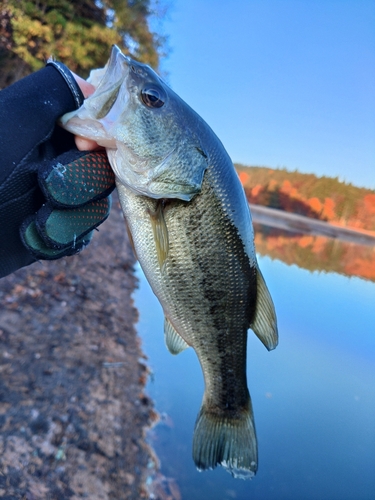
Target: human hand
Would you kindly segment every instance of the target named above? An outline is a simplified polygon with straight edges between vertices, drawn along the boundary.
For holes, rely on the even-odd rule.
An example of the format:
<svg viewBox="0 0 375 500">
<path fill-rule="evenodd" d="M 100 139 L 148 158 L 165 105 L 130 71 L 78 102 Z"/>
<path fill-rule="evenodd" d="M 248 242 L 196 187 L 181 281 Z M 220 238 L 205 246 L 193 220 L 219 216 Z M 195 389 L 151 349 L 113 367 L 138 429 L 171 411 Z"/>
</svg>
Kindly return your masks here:
<svg viewBox="0 0 375 500">
<path fill-rule="evenodd" d="M 63 64 L 52 62 L 43 69 L 30 75 L 0 92 L 0 278 L 39 259 L 55 259 L 76 253 L 89 243 L 95 228 L 104 221 L 109 214 L 111 202 L 109 194 L 114 188 L 114 176 L 104 150 L 97 150 L 97 144 L 87 144 L 77 138 L 79 149 L 75 146 L 74 137 L 55 123 L 59 117 L 79 106 L 84 99 L 71 73 Z M 93 89 L 91 85 L 82 80 L 79 85 L 86 97 Z"/>
<path fill-rule="evenodd" d="M 83 151 L 90 151 L 95 150 L 101 148 L 95 141 L 79 136 L 75 136 L 75 143 L 78 150 Z M 72 72 L 73 76 L 80 88 L 83 94 L 85 99 L 89 96 L 94 93 L 95 87 L 91 84 L 74 73 Z"/>
<path fill-rule="evenodd" d="M 75 136 L 75 143 L 79 151 L 86 152 L 75 159 L 75 154 L 68 153 L 59 158 L 59 161 L 53 160 L 38 170 L 38 181 L 47 201 L 35 216 L 31 216 L 25 220 L 21 228 L 21 235 L 23 242 L 36 257 L 44 259 L 54 259 L 66 255 L 70 255 L 88 244 L 93 234 L 93 229 L 103 222 L 109 214 L 111 202 L 109 195 L 114 187 L 114 175 L 109 164 L 104 148 L 100 147 L 96 142 L 79 136 Z M 95 91 L 95 87 L 71 71 L 85 99 Z"/>
<path fill-rule="evenodd" d="M 27 217 L 21 226 L 21 237 L 24 244 L 37 259 L 45 259 L 50 260 L 77 253 L 90 242 L 93 235 L 93 230 L 108 217 L 111 205 L 110 194 L 114 187 L 114 175 L 109 165 L 105 151 L 79 152 L 71 150 L 58 157 L 37 166 L 38 183 L 45 197 L 45 201 L 39 210 L 34 214 Z"/>
</svg>

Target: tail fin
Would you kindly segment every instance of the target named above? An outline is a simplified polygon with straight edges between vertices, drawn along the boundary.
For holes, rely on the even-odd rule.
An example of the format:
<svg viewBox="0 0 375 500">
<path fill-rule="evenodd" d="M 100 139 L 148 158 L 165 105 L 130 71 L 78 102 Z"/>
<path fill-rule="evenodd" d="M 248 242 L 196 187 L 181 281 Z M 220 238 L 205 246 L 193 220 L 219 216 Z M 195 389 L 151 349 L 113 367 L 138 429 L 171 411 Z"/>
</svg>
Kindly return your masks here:
<svg viewBox="0 0 375 500">
<path fill-rule="evenodd" d="M 219 465 L 223 467 L 236 478 L 247 479 L 251 479 L 256 473 L 258 464 L 257 451 L 257 442 L 252 410 L 250 401 L 249 410 L 241 412 L 240 416 L 232 417 L 226 415 L 225 413 L 221 415 L 207 411 L 204 402 L 197 418 L 195 428 L 193 440 L 193 458 L 198 470 L 212 469 Z"/>
</svg>

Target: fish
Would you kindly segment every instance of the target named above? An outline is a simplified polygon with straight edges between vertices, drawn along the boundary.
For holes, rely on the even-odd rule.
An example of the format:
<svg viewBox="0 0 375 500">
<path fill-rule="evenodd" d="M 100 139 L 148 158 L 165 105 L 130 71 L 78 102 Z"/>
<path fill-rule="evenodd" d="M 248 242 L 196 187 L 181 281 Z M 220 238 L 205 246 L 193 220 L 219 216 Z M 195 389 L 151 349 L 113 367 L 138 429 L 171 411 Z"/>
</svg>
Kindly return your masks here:
<svg viewBox="0 0 375 500">
<path fill-rule="evenodd" d="M 258 449 L 252 404 L 247 383 L 246 361 L 248 329 L 252 330 L 269 351 L 278 345 L 277 319 L 274 304 L 257 262 L 250 210 L 241 184 L 232 162 L 221 142 L 206 122 L 173 91 L 153 69 L 124 55 L 115 45 L 105 67 L 91 72 L 89 79 L 96 89 L 80 108 L 61 117 L 62 126 L 73 133 L 93 140 L 105 148 L 116 179 L 116 184 L 130 239 L 136 256 L 164 312 L 164 335 L 167 348 L 175 355 L 190 347 L 194 349 L 202 368 L 205 386 L 201 407 L 195 423 L 192 451 L 193 459 L 199 471 L 222 466 L 236 478 L 248 479 L 254 476 L 258 467 Z"/>
</svg>

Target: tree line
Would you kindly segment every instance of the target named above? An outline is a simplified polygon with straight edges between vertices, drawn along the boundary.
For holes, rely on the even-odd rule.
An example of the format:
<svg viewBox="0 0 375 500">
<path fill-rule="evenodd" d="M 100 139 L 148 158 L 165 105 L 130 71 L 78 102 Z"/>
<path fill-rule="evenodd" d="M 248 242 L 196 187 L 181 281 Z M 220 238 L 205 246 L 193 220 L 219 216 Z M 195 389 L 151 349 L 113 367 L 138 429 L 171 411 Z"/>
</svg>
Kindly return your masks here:
<svg viewBox="0 0 375 500">
<path fill-rule="evenodd" d="M 151 29 L 151 21 L 161 13 L 161 7 L 157 10 L 150 0 L 80 0 L 72 2 L 68 0 L 0 0 L 0 89 L 42 67 L 50 56 L 64 63 L 71 69 L 82 76 L 87 77 L 91 69 L 104 66 L 109 57 L 111 45 L 117 44 L 124 52 L 132 57 L 148 64 L 157 70 L 165 45 L 165 38 Z"/>
<path fill-rule="evenodd" d="M 297 171 L 291 172 L 284 169 L 274 169 L 263 167 L 246 167 L 242 165 L 235 165 L 249 202 L 307 216 L 329 222 L 362 230 L 375 231 L 375 191 L 369 189 L 357 187 L 340 181 L 336 178 L 324 177 L 318 177 L 313 174 L 303 174 Z"/>
</svg>

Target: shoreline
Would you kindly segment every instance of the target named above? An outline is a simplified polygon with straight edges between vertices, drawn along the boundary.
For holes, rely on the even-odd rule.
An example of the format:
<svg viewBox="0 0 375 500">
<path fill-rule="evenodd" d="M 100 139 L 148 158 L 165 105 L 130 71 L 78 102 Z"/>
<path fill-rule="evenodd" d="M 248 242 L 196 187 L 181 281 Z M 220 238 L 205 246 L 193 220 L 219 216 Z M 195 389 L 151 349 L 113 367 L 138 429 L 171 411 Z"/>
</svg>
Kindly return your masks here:
<svg viewBox="0 0 375 500">
<path fill-rule="evenodd" d="M 304 216 L 272 208 L 248 203 L 249 204 L 253 222 L 267 226 L 276 228 L 291 232 L 295 232 L 312 235 L 320 235 L 348 242 L 373 246 L 375 245 L 375 232 L 344 227 Z"/>
</svg>

